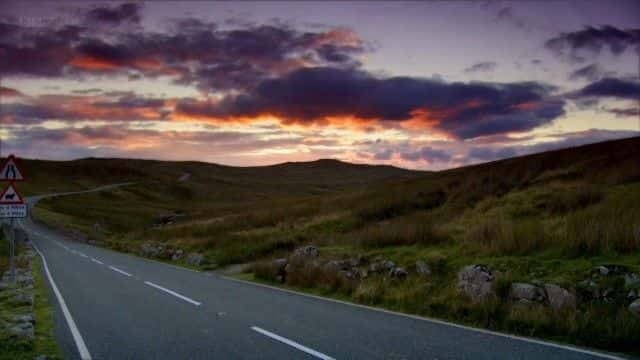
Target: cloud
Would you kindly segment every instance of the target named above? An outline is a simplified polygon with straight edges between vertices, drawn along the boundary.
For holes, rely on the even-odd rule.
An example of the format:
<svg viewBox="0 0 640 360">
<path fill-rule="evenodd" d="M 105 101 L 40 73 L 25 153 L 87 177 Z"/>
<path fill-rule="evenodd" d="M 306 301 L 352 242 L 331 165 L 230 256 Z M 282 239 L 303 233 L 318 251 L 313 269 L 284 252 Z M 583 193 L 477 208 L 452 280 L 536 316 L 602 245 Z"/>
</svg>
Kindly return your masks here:
<svg viewBox="0 0 640 360">
<path fill-rule="evenodd" d="M 569 76 L 569 80 L 582 80 L 582 79 L 590 81 L 595 81 L 600 79 L 604 75 L 604 71 L 600 65 L 596 63 L 588 65 L 571 72 Z"/>
<path fill-rule="evenodd" d="M 400 154 L 401 158 L 408 161 L 424 161 L 428 163 L 439 162 L 447 162 L 451 160 L 451 155 L 444 151 L 432 148 L 433 147 L 425 146 L 415 151 L 409 152 L 405 152 Z"/>
<path fill-rule="evenodd" d="M 637 100 L 640 96 L 640 82 L 623 80 L 615 78 L 605 78 L 587 85 L 573 94 L 572 96 L 576 98 L 602 98 L 602 97 L 633 100 Z"/>
<path fill-rule="evenodd" d="M 473 147 L 467 155 L 467 158 L 472 161 L 476 160 L 485 161 L 492 161 L 512 157 L 516 156 L 516 152 L 515 149 L 509 147 L 496 149 L 487 147 Z"/>
<path fill-rule="evenodd" d="M 621 54 L 630 48 L 640 54 L 640 29 L 619 29 L 613 26 L 606 25 L 599 27 L 593 27 L 589 26 L 579 31 L 563 33 L 549 39 L 545 43 L 545 47 L 558 57 L 567 58 L 574 62 L 583 62 L 587 59 L 582 55 L 596 55 L 606 51 L 616 56 Z"/>
<path fill-rule="evenodd" d="M 12 88 L 4 87 L 0 86 L 0 98 L 3 97 L 20 97 L 25 95 L 21 93 L 21 92 L 17 90 Z"/>
<path fill-rule="evenodd" d="M 365 44 L 352 29 L 336 28 L 315 32 L 298 30 L 285 24 L 265 25 L 250 25 L 244 28 L 228 30 L 219 29 L 214 24 L 191 18 L 186 18 L 172 22 L 169 28 L 162 32 L 145 31 L 141 28 L 131 31 L 116 26 L 108 32 L 100 31 L 86 25 L 73 25 L 46 27 L 28 27 L 0 22 L 0 50 L 9 60 L 0 65 L 0 73 L 9 76 L 16 76 L 81 78 L 89 76 L 126 76 L 133 79 L 146 77 L 153 78 L 166 75 L 178 84 L 195 86 L 204 93 L 248 89 L 263 80 L 307 66 L 357 67 L 361 64 L 359 58 L 366 50 Z M 115 8 L 100 7 L 90 11 L 85 15 L 103 23 L 132 22 L 139 17 L 138 7 L 125 4 Z"/>
<path fill-rule="evenodd" d="M 172 101 L 164 99 L 142 97 L 132 94 L 124 94 L 116 97 L 101 96 L 53 95 L 45 95 L 27 99 L 22 102 L 15 102 L 3 105 L 2 113 L 0 113 L 0 124 L 36 124 L 51 120 L 58 120 L 71 122 L 88 120 L 109 121 L 126 121 L 126 122 L 147 120 L 162 121 L 169 115 Z"/>
<path fill-rule="evenodd" d="M 638 108 L 603 108 L 601 109 L 612 114 L 616 116 L 617 117 L 639 117 L 640 115 L 640 109 Z"/>
<path fill-rule="evenodd" d="M 86 13 L 86 21 L 89 25 L 106 24 L 113 26 L 117 26 L 126 23 L 132 23 L 136 24 L 140 22 L 141 18 L 140 12 L 141 8 L 141 3 L 125 3 L 115 7 L 107 6 L 100 6 L 91 10 Z"/>
<path fill-rule="evenodd" d="M 493 71 L 497 67 L 497 63 L 495 62 L 478 62 L 469 67 L 464 70 L 464 72 L 468 73 Z"/>
</svg>

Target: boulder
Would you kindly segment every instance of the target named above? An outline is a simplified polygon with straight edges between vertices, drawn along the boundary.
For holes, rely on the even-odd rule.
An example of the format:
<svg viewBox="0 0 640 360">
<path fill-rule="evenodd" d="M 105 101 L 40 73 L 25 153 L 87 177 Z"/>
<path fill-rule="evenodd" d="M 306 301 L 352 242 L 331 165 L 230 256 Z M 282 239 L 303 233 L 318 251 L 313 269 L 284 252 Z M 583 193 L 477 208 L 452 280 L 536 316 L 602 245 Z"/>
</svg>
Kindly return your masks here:
<svg viewBox="0 0 640 360">
<path fill-rule="evenodd" d="M 457 277 L 458 279 L 457 287 L 460 292 L 469 297 L 472 302 L 476 303 L 484 301 L 494 294 L 493 283 L 495 279 L 494 273 L 486 267 L 481 265 L 469 265 L 460 270 Z"/>
<path fill-rule="evenodd" d="M 404 268 L 400 267 L 396 267 L 396 268 L 391 269 L 389 274 L 390 276 L 391 277 L 397 279 L 403 279 L 407 277 L 408 276 L 408 272 Z"/>
<path fill-rule="evenodd" d="M 294 250 L 289 259 L 289 263 L 300 264 L 317 259 L 319 256 L 319 250 L 314 245 L 308 245 Z"/>
<path fill-rule="evenodd" d="M 384 269 L 385 270 L 389 271 L 393 270 L 396 266 L 395 262 L 394 262 L 390 260 L 386 260 L 388 261 L 384 261 L 382 265 Z"/>
<path fill-rule="evenodd" d="M 33 315 L 29 314 L 25 314 L 21 315 L 14 315 L 12 318 L 13 322 L 18 323 L 30 323 L 35 324 L 35 319 Z"/>
<path fill-rule="evenodd" d="M 526 283 L 512 283 L 510 290 L 510 298 L 515 301 L 528 302 L 542 302 L 545 298 L 545 294 L 543 290 L 539 287 L 535 285 Z"/>
<path fill-rule="evenodd" d="M 180 260 L 183 256 L 184 253 L 182 249 L 178 249 L 174 251 L 172 257 L 171 256 L 172 261 L 176 261 Z"/>
<path fill-rule="evenodd" d="M 363 260 L 362 256 L 357 256 L 349 259 L 347 261 L 348 266 L 353 267 L 357 267 L 363 264 Z"/>
<path fill-rule="evenodd" d="M 31 286 L 31 287 L 35 285 L 35 281 L 34 277 L 30 274 L 27 274 L 23 275 L 17 275 L 16 278 L 16 283 L 21 287 L 27 287 Z"/>
<path fill-rule="evenodd" d="M 203 256 L 202 254 L 193 252 L 188 255 L 186 261 L 189 264 L 195 266 L 200 266 L 204 258 L 204 254 Z"/>
<path fill-rule="evenodd" d="M 376 262 L 372 262 L 369 267 L 369 271 L 373 273 L 379 273 L 383 271 L 384 269 L 383 262 L 381 261 L 374 261 Z"/>
<path fill-rule="evenodd" d="M 163 247 L 150 243 L 143 243 L 140 247 L 140 254 L 145 257 L 157 257 L 161 256 L 163 251 Z"/>
<path fill-rule="evenodd" d="M 631 313 L 636 317 L 640 319 L 640 299 L 638 299 L 636 300 L 630 304 L 628 308 Z"/>
<path fill-rule="evenodd" d="M 549 304 L 554 310 L 569 309 L 576 309 L 576 296 L 569 291 L 555 284 L 545 284 L 544 287 Z"/>
<path fill-rule="evenodd" d="M 625 282 L 625 286 L 632 287 L 636 285 L 640 284 L 640 277 L 638 274 L 634 273 L 627 273 L 629 274 L 625 274 L 624 278 Z"/>
<path fill-rule="evenodd" d="M 21 323 L 13 326 L 8 329 L 8 335 L 19 340 L 34 341 L 35 335 L 33 324 L 29 323 Z"/>
<path fill-rule="evenodd" d="M 417 261 L 415 264 L 416 273 L 421 276 L 426 276 L 431 275 L 432 272 L 430 266 L 424 261 Z"/>
<path fill-rule="evenodd" d="M 278 272 L 279 273 L 283 273 L 287 264 L 287 259 L 283 258 L 278 258 L 273 261 L 273 265 L 277 268 Z"/>
<path fill-rule="evenodd" d="M 33 295 L 25 293 L 18 293 L 18 294 L 14 296 L 11 302 L 12 305 L 17 306 L 32 306 L 34 303 L 34 299 Z"/>
<path fill-rule="evenodd" d="M 329 261 L 323 265 L 323 270 L 330 273 L 336 273 L 343 269 L 343 266 L 341 261 L 336 260 L 333 260 Z"/>
</svg>

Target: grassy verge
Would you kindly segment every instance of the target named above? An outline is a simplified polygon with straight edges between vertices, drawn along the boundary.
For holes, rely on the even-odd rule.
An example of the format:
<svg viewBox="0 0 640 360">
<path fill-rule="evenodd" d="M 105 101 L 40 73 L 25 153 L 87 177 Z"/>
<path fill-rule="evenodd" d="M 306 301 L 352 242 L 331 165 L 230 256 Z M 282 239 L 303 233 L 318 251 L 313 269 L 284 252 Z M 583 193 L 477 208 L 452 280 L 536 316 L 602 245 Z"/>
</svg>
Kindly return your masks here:
<svg viewBox="0 0 640 360">
<path fill-rule="evenodd" d="M 30 360 L 37 356 L 44 355 L 49 359 L 61 359 L 61 353 L 55 340 L 53 332 L 54 326 L 52 314 L 52 310 L 49 303 L 45 281 L 41 274 L 41 265 L 40 260 L 37 256 L 34 262 L 32 271 L 35 279 L 35 285 L 33 290 L 34 298 L 33 313 L 36 320 L 34 328 L 34 341 L 17 341 L 10 339 L 4 339 L 0 345 L 0 359 L 13 360 L 29 359 Z M 12 307 L 5 303 L 0 303 L 0 312 L 5 316 L 11 317 L 11 316 L 24 313 L 24 309 Z M 0 269 L 3 273 L 7 268 L 8 260 L 6 252 L 0 252 Z M 19 250 L 23 251 L 26 249 L 22 246 Z M 3 239 L 2 246 L 6 245 Z"/>
</svg>

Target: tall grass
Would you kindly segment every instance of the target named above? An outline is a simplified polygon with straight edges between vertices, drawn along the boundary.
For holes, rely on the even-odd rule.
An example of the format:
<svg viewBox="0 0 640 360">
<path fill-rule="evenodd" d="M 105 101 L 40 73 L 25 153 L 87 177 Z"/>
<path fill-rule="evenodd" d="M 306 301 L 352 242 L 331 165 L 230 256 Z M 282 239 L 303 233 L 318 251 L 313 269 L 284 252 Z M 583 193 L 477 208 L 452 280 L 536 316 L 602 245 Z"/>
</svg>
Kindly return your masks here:
<svg viewBox="0 0 640 360">
<path fill-rule="evenodd" d="M 501 217 L 496 217 L 482 220 L 469 228 L 465 236 L 465 241 L 474 245 L 478 245 L 485 251 L 492 254 L 505 254 L 509 255 L 520 254 L 528 254 L 544 248 L 548 245 L 548 237 L 545 232 L 543 224 L 537 219 L 526 219 L 512 220 Z"/>
<path fill-rule="evenodd" d="M 447 239 L 433 224 L 426 222 L 424 218 L 419 220 L 414 217 L 400 219 L 372 224 L 362 229 L 356 233 L 357 243 L 361 246 L 367 248 L 376 248 L 392 246 L 402 246 L 418 244 L 427 246 L 442 243 Z"/>
</svg>

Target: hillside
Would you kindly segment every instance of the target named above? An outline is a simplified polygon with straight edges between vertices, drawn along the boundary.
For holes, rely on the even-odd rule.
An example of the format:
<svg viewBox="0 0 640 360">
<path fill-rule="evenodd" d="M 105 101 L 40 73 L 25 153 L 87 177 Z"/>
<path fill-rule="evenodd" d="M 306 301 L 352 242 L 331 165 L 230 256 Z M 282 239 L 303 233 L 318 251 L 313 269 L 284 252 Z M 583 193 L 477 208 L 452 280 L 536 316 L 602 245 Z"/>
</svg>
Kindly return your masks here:
<svg viewBox="0 0 640 360">
<path fill-rule="evenodd" d="M 640 138 L 629 138 L 438 172 L 418 173 L 394 168 L 347 164 L 331 160 L 238 169 L 209 164 L 90 159 L 67 163 L 25 161 L 30 172 L 47 172 L 35 181 L 29 191 L 43 190 L 76 173 L 76 186 L 133 180 L 139 183 L 108 192 L 75 196 L 72 201 L 57 199 L 44 201 L 34 213 L 39 220 L 78 233 L 78 238 L 121 250 L 209 270 L 235 263 L 255 263 L 254 271 L 244 277 L 285 285 L 343 299 L 485 327 L 621 351 L 633 351 L 640 340 L 640 321 L 632 316 L 626 306 L 640 291 L 640 282 L 627 281 L 640 271 Z M 490 300 L 476 303 L 461 295 L 457 283 L 459 270 L 474 263 L 498 275 Z M 526 307 L 513 299 L 513 283 L 523 283 L 540 290 L 543 284 L 552 284 L 577 297 L 576 305 L 558 313 L 547 301 L 531 300 Z M 321 255 L 313 262 L 284 272 L 270 260 L 288 257 L 295 248 L 313 243 Z M 188 265 L 185 257 L 174 257 L 175 251 L 202 254 L 203 260 Z M 153 226 L 162 214 L 176 214 L 175 223 Z M 372 271 L 372 266 L 392 260 L 393 272 Z M 359 265 L 350 267 L 341 262 L 332 271 L 324 265 L 346 258 Z M 597 277 L 599 265 L 611 270 L 612 275 Z M 428 265 L 429 275 L 420 275 L 423 262 Z M 188 181 L 177 181 L 185 173 L 192 174 Z M 395 276 L 398 267 L 409 274 Z M 162 244 L 162 251 L 148 251 Z"/>
</svg>

